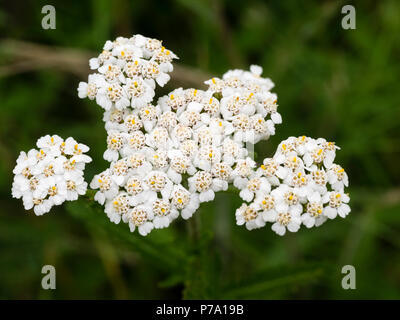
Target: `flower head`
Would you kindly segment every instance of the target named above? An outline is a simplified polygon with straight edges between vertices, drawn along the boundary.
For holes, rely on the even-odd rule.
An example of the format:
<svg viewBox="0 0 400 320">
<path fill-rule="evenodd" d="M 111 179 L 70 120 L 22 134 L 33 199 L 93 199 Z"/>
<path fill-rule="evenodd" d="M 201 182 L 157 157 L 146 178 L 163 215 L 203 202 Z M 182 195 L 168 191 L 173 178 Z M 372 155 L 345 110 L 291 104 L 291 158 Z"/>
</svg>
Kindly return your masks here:
<svg viewBox="0 0 400 320">
<path fill-rule="evenodd" d="M 38 150 L 32 149 L 27 153 L 21 152 L 13 172 L 15 174 L 12 186 L 12 196 L 16 198 L 22 198 L 23 203 L 26 210 L 32 209 L 36 215 L 41 215 L 49 212 L 53 206 L 62 204 L 65 201 L 69 201 L 76 200 L 79 195 L 85 195 L 87 188 L 87 184 L 84 180 L 83 175 L 86 163 L 91 162 L 91 158 L 85 154 L 89 149 L 86 145 L 78 143 L 71 137 L 65 140 L 56 135 L 47 135 L 38 139 L 37 144 Z"/>
</svg>

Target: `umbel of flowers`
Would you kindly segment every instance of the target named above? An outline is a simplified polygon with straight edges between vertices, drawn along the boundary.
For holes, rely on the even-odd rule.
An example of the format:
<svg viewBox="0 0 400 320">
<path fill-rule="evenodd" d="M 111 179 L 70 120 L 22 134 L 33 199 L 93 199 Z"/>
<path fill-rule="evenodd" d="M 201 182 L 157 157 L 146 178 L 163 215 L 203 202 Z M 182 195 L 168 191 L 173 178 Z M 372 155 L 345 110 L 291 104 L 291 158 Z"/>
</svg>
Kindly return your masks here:
<svg viewBox="0 0 400 320">
<path fill-rule="evenodd" d="M 349 201 L 349 196 L 343 192 L 348 183 L 347 175 L 342 167 L 333 163 L 337 147 L 333 143 L 321 138 L 316 140 L 305 136 L 297 137 L 291 137 L 281 142 L 274 156 L 263 160 L 263 164 L 247 179 L 239 186 L 241 198 L 245 201 L 236 212 L 236 220 L 238 225 L 245 225 L 248 230 L 264 227 L 268 221 L 272 224 L 272 228 L 278 235 L 284 235 L 286 231 L 296 232 L 302 224 L 309 228 L 323 224 L 328 218 L 333 219 L 339 216 L 343 218 L 350 212 Z"/>
<path fill-rule="evenodd" d="M 17 160 L 17 163 L 13 171 L 15 175 L 12 187 L 12 196 L 16 198 L 22 198 L 24 209 L 29 210 L 33 208 L 35 215 L 41 215 L 48 212 L 55 205 L 59 205 L 66 201 L 70 201 L 77 200 L 79 195 L 85 195 L 87 188 L 87 184 L 84 180 L 83 175 L 85 164 L 93 160 L 85 154 L 89 149 L 86 145 L 78 143 L 71 137 L 65 140 L 56 135 L 52 136 L 48 135 L 41 138 L 37 141 L 37 146 L 40 150 L 32 149 L 27 153 L 21 152 Z"/>
<path fill-rule="evenodd" d="M 103 156 L 110 164 L 109 168 L 95 176 L 90 184 L 90 188 L 97 190 L 94 199 L 101 204 L 110 220 L 115 223 L 126 222 L 132 232 L 137 229 L 141 235 L 146 235 L 154 229 L 164 228 L 180 216 L 184 219 L 190 218 L 202 202 L 212 201 L 217 191 L 225 191 L 231 185 L 240 190 L 240 195 L 246 202 L 236 212 L 237 224 L 246 226 L 249 230 L 262 227 L 271 221 L 273 230 L 282 236 L 288 230 L 295 233 L 303 223 L 308 228 L 321 225 L 327 218 L 344 217 L 349 213 L 348 198 L 343 189 L 348 183 L 346 174 L 340 166 L 333 164 L 336 146 L 322 139 L 315 140 L 307 137 L 290 138 L 280 144 L 274 158 L 266 159 L 259 168 L 246 149 L 246 143 L 254 144 L 275 134 L 275 126 L 283 121 L 277 110 L 277 96 L 270 91 L 274 85 L 270 79 L 261 77 L 262 67 L 252 65 L 249 71 L 231 69 L 221 77 L 205 81 L 208 90 L 178 88 L 154 101 L 156 85 L 164 86 L 170 78 L 169 74 L 173 69 L 172 61 L 178 57 L 158 40 L 136 35 L 130 38 L 119 37 L 114 42 L 106 41 L 101 54 L 88 62 L 95 73 L 89 75 L 88 82 L 80 82 L 78 89 L 79 97 L 93 100 L 104 109 L 103 119 L 107 133 L 107 147 Z M 22 162 L 19 158 L 16 170 L 15 185 L 20 185 Z M 21 188 L 13 187 L 13 196 L 22 196 Z M 35 207 L 35 214 L 47 212 L 39 209 Z M 24 190 L 31 190 L 27 181 L 24 186 Z M 47 199 L 49 192 L 44 198 L 37 198 L 35 193 L 32 199 Z M 79 194 L 86 192 L 86 183 Z"/>
</svg>

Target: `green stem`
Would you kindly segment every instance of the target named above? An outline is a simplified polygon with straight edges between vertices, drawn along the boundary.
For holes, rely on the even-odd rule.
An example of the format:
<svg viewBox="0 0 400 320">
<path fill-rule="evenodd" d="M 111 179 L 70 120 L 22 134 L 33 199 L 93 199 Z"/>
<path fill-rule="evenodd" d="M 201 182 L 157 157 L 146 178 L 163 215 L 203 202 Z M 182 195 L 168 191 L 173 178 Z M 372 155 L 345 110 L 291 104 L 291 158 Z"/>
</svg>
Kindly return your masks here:
<svg viewBox="0 0 400 320">
<path fill-rule="evenodd" d="M 199 215 L 195 213 L 188 221 L 188 234 L 189 238 L 193 245 L 194 245 L 197 243 L 198 243 L 200 232 L 200 226 Z"/>
<path fill-rule="evenodd" d="M 90 202 L 93 201 L 94 201 L 94 197 L 97 191 L 96 190 L 88 189 L 87 190 L 86 194 L 82 196 L 85 199 Z"/>
</svg>

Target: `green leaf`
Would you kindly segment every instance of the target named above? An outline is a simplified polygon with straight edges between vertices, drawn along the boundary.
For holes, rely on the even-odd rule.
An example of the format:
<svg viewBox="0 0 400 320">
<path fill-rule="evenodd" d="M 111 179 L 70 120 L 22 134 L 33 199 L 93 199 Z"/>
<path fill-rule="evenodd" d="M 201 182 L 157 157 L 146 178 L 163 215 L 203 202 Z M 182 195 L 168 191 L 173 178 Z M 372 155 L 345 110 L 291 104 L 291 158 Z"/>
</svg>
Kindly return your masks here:
<svg viewBox="0 0 400 320">
<path fill-rule="evenodd" d="M 272 290 L 283 288 L 294 288 L 305 284 L 309 285 L 319 280 L 325 273 L 324 267 L 320 266 L 309 266 L 305 268 L 286 268 L 283 265 L 281 268 L 271 269 L 270 268 L 252 275 L 249 279 L 244 279 L 240 282 L 229 285 L 222 289 L 222 295 L 224 299 L 259 299 L 268 298 L 268 297 Z"/>
</svg>

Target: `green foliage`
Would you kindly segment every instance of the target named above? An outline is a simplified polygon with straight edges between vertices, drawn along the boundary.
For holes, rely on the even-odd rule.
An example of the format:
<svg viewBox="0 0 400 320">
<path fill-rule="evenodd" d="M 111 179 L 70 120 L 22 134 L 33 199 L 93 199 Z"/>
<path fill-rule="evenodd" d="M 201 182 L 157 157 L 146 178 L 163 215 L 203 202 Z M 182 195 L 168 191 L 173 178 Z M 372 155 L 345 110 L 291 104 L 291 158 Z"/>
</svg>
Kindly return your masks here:
<svg viewBox="0 0 400 320">
<path fill-rule="evenodd" d="M 12 171 L 19 151 L 32 149 L 37 138 L 48 133 L 74 137 L 91 147 L 90 154 L 94 160 L 86 169 L 87 180 L 108 165 L 101 157 L 106 145 L 101 110 L 94 102 L 77 98 L 76 89 L 80 80 L 74 73 L 35 66 L 22 73 L 14 64 L 14 58 L 0 44 L 0 252 L 0 298 L 59 298 L 110 298 L 135 299 L 168 298 L 202 299 L 341 298 L 400 299 L 400 218 L 399 166 L 400 66 L 398 59 L 400 51 L 400 2 L 393 0 L 356 2 L 357 30 L 342 30 L 341 23 L 343 1 L 227 1 L 164 0 L 152 1 L 56 1 L 57 30 L 41 30 L 41 8 L 46 1 L 22 2 L 9 1 L 0 8 L 0 28 L 4 37 L 66 48 L 99 51 L 107 39 L 139 33 L 164 40 L 166 46 L 179 55 L 181 63 L 218 76 L 228 69 L 260 64 L 275 83 L 284 124 L 277 126 L 277 134 L 268 141 L 257 144 L 255 151 L 259 160 L 272 154 L 280 141 L 292 135 L 320 136 L 336 142 L 343 149 L 337 153 L 337 161 L 349 172 L 352 213 L 344 220 L 329 221 L 321 227 L 279 237 L 267 228 L 250 232 L 235 225 L 234 211 L 241 203 L 236 193 L 217 194 L 215 202 L 204 204 L 191 220 L 176 222 L 168 229 L 154 231 L 146 237 L 130 233 L 127 226 L 111 224 L 100 206 L 84 199 L 66 204 L 41 217 L 25 212 L 21 202 L 10 198 Z M 41 289 L 41 267 L 50 263 L 57 268 L 57 289 L 49 292 Z M 347 264 L 355 265 L 357 272 L 357 290 L 342 290 L 341 285 L 341 267 Z M 172 79 L 167 89 L 172 89 L 177 83 Z"/>
</svg>

